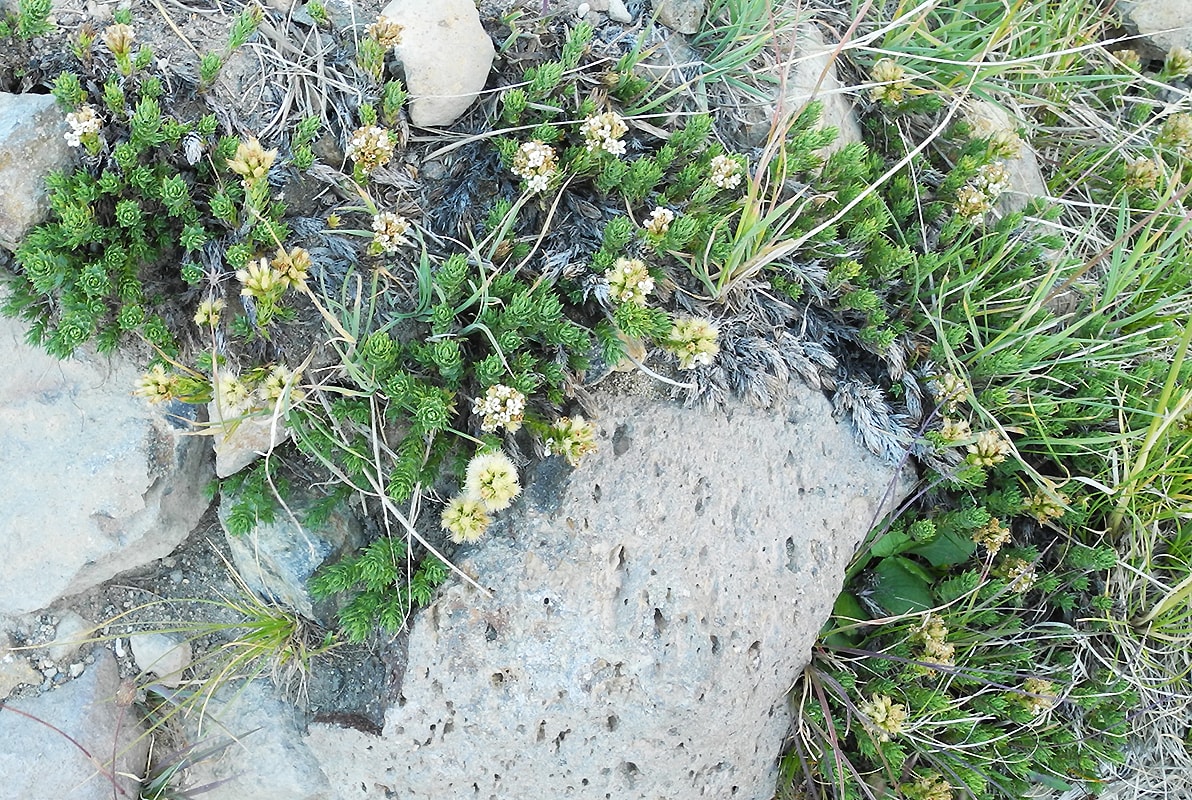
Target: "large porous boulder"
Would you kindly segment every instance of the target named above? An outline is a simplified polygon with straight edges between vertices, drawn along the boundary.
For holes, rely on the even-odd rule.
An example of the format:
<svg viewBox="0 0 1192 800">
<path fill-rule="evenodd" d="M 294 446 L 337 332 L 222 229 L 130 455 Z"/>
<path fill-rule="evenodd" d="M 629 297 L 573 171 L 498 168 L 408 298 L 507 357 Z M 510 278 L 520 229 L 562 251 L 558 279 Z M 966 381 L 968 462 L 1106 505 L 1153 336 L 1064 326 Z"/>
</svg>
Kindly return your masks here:
<svg viewBox="0 0 1192 800">
<path fill-rule="evenodd" d="M 82 353 L 61 361 L 25 344 L 23 324 L 0 318 L 0 429 L 0 515 L 5 531 L 0 538 L 0 563 L 5 566 L 0 588 L 0 616 L 27 614 L 50 606 L 58 598 L 84 591 L 124 571 L 164 557 L 186 538 L 208 505 L 204 491 L 211 476 L 209 444 L 202 437 L 191 435 L 185 420 L 152 408 L 131 393 L 140 373 L 127 359 Z"/>
<path fill-rule="evenodd" d="M 1173 48 L 1180 47 L 1192 49 L 1192 4 L 1185 0 L 1119 0 L 1114 7 L 1122 16 L 1128 28 L 1138 32 L 1146 49 L 1153 55 L 1161 57 Z"/>
<path fill-rule="evenodd" d="M 58 109 L 53 96 L 32 94 L 17 95 L 0 92 L 0 245 L 13 251 L 27 231 L 45 217 L 49 205 L 44 181 L 51 172 L 66 168 L 74 156 L 63 135 L 67 128 L 64 114 Z"/>
<path fill-rule="evenodd" d="M 636 394 L 599 399 L 599 450 L 573 472 L 554 458 L 541 467 L 526 492 L 478 545 L 456 554 L 458 566 L 488 589 L 484 594 L 461 581 L 450 585 L 413 623 L 399 699 L 388 712 L 382 738 L 314 724 L 307 740 L 341 797 L 472 798 L 564 797 L 623 800 L 692 797 L 768 800 L 774 791 L 776 762 L 791 721 L 788 698 L 842 584 L 846 565 L 883 505 L 896 474 L 857 444 L 851 427 L 833 424 L 828 401 L 818 393 L 799 387 L 781 414 L 734 405 L 725 411 L 702 413 Z"/>
<path fill-rule="evenodd" d="M 836 72 L 836 47 L 826 43 L 818 27 L 808 21 L 779 35 L 773 43 L 778 57 L 771 71 L 775 88 L 773 101 L 749 105 L 741 111 L 740 141 L 747 147 L 763 146 L 772 134 L 782 135 L 785 123 L 804 108 L 812 100 L 820 101 L 822 111 L 817 128 L 834 127 L 838 132 L 837 139 L 826 149 L 829 153 L 848 144 L 862 141 L 861 130 L 853 104 Z"/>
<path fill-rule="evenodd" d="M 272 521 L 258 523 L 249 533 L 235 534 L 236 525 L 229 525 L 229 518 L 234 514 L 242 491 L 221 491 L 218 513 L 237 572 L 249 588 L 271 601 L 291 608 L 309 618 L 319 618 L 328 623 L 334 622 L 329 609 L 317 608 L 308 588 L 308 581 L 323 564 L 355 551 L 363 542 L 363 531 L 360 521 L 344 503 L 340 502 L 315 525 L 313 511 L 327 500 L 327 495 L 315 489 L 295 488 L 284 495 L 285 507 L 277 510 Z"/>
<path fill-rule="evenodd" d="M 401 42 L 395 47 L 395 55 L 402 64 L 410 97 L 410 119 L 417 127 L 439 127 L 451 125 L 465 112 L 483 90 L 495 56 L 494 45 L 480 22 L 479 13 L 473 0 L 392 0 L 380 13 L 403 27 Z"/>
<path fill-rule="evenodd" d="M 14 798 L 54 798 L 58 800 L 110 800 L 113 796 L 138 797 L 139 779 L 145 772 L 148 745 L 134 709 L 117 704 L 123 694 L 115 660 L 107 650 L 97 649 L 95 660 L 79 678 L 58 689 L 28 700 L 8 700 L 8 707 L 0 711 L 0 773 L 3 777 L 3 796 Z"/>
</svg>

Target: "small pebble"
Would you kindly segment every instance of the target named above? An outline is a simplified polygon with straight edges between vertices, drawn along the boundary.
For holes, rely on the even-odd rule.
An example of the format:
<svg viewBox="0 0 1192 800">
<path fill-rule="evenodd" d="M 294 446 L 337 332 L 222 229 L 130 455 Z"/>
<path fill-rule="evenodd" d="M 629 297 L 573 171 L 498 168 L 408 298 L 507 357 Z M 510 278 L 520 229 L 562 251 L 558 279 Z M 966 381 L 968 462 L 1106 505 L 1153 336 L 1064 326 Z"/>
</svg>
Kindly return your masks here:
<svg viewBox="0 0 1192 800">
<path fill-rule="evenodd" d="M 177 584 L 181 583 L 183 579 L 183 574 L 181 570 L 175 569 L 169 573 L 169 579 L 172 583 Z"/>
<path fill-rule="evenodd" d="M 69 669 L 69 673 L 71 678 L 77 678 L 83 673 L 84 669 L 84 665 L 81 663 L 75 663 L 70 665 Z"/>
</svg>

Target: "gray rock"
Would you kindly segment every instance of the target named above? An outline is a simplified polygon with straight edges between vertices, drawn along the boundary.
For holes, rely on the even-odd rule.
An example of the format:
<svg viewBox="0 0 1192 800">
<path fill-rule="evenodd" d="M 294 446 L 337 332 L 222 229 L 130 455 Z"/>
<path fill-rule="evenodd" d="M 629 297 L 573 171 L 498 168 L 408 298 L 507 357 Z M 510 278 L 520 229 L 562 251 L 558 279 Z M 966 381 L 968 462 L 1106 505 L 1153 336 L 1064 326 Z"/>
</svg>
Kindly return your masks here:
<svg viewBox="0 0 1192 800">
<path fill-rule="evenodd" d="M 62 613 L 54 634 L 54 641 L 47 645 L 48 656 L 55 661 L 66 661 L 74 657 L 82 645 L 87 643 L 95 638 L 95 625 L 72 610 L 68 610 Z"/>
<path fill-rule="evenodd" d="M 131 394 L 141 372 L 122 357 L 103 358 L 85 353 L 60 361 L 23 343 L 24 327 L 14 320 L 0 318 L 0 361 L 6 367 L 0 377 L 0 449 L 6 456 L 0 463 L 0 516 L 7 532 L 0 539 L 0 561 L 6 568 L 0 587 L 0 615 L 20 615 L 46 608 L 58 598 L 82 592 L 124 571 L 163 557 L 183 541 L 208 506 L 203 490 L 211 475 L 208 443 L 178 427 L 178 423 Z"/>
<path fill-rule="evenodd" d="M 43 676 L 30 663 L 28 658 L 23 652 L 14 650 L 14 644 L 10 636 L 6 633 L 0 632 L 0 701 L 8 697 L 17 688 L 22 685 L 36 686 L 40 684 Z"/>
<path fill-rule="evenodd" d="M 129 642 L 133 658 L 139 668 L 144 672 L 158 676 L 158 682 L 167 687 L 177 687 L 183 682 L 183 670 L 190 666 L 192 658 L 192 648 L 190 642 L 175 634 L 153 633 L 130 635 Z"/>
<path fill-rule="evenodd" d="M 1016 155 L 1002 159 L 1007 171 L 1010 189 L 1001 195 L 997 204 L 998 211 L 1005 214 L 1021 211 L 1032 199 L 1049 197 L 1049 193 L 1035 154 L 1029 143 L 1023 141 Z M 1016 138 L 1019 125 L 1007 111 L 997 104 L 984 100 L 972 100 L 965 109 L 965 116 L 978 136 L 985 137 L 998 133 L 1012 134 Z"/>
<path fill-rule="evenodd" d="M 759 147 L 765 144 L 776 121 L 780 132 L 782 122 L 795 116 L 812 100 L 820 101 L 823 110 L 817 128 L 835 127 L 838 131 L 837 139 L 824 150 L 830 153 L 848 144 L 862 141 L 861 129 L 851 100 L 837 74 L 834 59 L 834 47 L 826 44 L 818 27 L 810 22 L 798 26 L 793 36 L 785 35 L 774 44 L 781 50 L 786 77 L 776 74 L 774 101 L 766 103 L 750 105 L 743 109 L 740 142 L 746 147 Z M 780 63 L 775 70 L 784 69 Z"/>
<path fill-rule="evenodd" d="M 477 98 L 484 87 L 495 56 L 494 45 L 481 24 L 476 4 L 471 0 L 438 0 L 429 4 L 423 0 L 392 0 L 380 13 L 403 26 L 402 41 L 394 50 L 404 69 L 410 99 L 410 120 L 417 127 L 434 127 L 449 126 L 457 120 Z"/>
<path fill-rule="evenodd" d="M 225 478 L 248 466 L 289 438 L 290 432 L 283 419 L 274 420 L 274 415 L 263 411 L 248 415 L 238 415 L 231 419 L 225 420 L 218 403 L 213 400 L 207 406 L 215 455 L 215 475 L 220 478 Z"/>
<path fill-rule="evenodd" d="M 18 242 L 30 228 L 43 220 L 49 208 L 45 180 L 49 173 L 69 167 L 75 156 L 63 137 L 67 127 L 64 114 L 58 109 L 53 96 L 31 94 L 17 95 L 0 92 L 0 245 L 14 251 Z"/>
<path fill-rule="evenodd" d="M 325 524 L 315 528 L 305 523 L 307 515 L 314 504 L 325 496 L 315 490 L 295 488 L 284 499 L 294 516 L 293 520 L 284 509 L 279 509 L 272 523 L 260 524 L 250 533 L 240 536 L 227 532 L 227 521 L 237 496 L 231 493 L 221 493 L 218 513 L 236 569 L 249 588 L 270 600 L 288 606 L 306 617 L 317 618 L 321 616 L 307 588 L 307 582 L 320 566 L 358 548 L 363 542 L 361 524 L 354 514 L 341 504 L 333 511 Z"/>
<path fill-rule="evenodd" d="M 608 7 L 607 12 L 610 19 L 625 24 L 633 23 L 633 16 L 625 6 L 623 0 L 608 0 Z"/>
<path fill-rule="evenodd" d="M 200 795 L 205 800 L 334 800 L 336 794 L 315 759 L 304 744 L 302 723 L 294 706 L 280 699 L 270 684 L 257 679 L 240 686 L 230 686 L 207 705 L 202 723 L 203 739 L 193 730 L 192 741 L 201 741 L 197 749 L 202 750 L 229 737 L 233 740 L 230 746 L 191 768 L 187 787 L 220 784 Z"/>
<path fill-rule="evenodd" d="M 114 794 L 111 774 L 124 797 L 137 797 L 139 781 L 129 776 L 144 775 L 147 757 L 147 738 L 141 736 L 141 728 L 132 709 L 119 707 L 115 701 L 120 692 L 120 682 L 115 661 L 107 650 L 99 650 L 94 663 L 77 679 L 55 690 L 29 700 L 10 700 L 7 708 L 0 711 L 0 775 L 4 776 L 4 796 L 15 798 L 68 798 L 72 800 L 111 800 Z M 53 725 L 76 740 L 95 759 L 94 763 L 63 735 L 29 718 L 11 711 L 17 709 Z"/>
<path fill-rule="evenodd" d="M 652 0 L 652 4 L 660 22 L 672 30 L 687 35 L 697 33 L 706 11 L 706 0 Z"/>
<path fill-rule="evenodd" d="M 1148 54 L 1160 58 L 1175 47 L 1192 48 L 1192 5 L 1186 0 L 1118 0 L 1114 8 L 1122 15 L 1127 27 L 1143 36 L 1143 50 L 1147 50 Z"/>
<path fill-rule="evenodd" d="M 459 565 L 491 590 L 491 598 L 456 582 L 413 621 L 399 703 L 389 708 L 382 739 L 312 724 L 307 741 L 343 798 L 367 798 L 390 792 L 405 799 L 453 797 L 675 798 L 689 796 L 769 800 L 775 787 L 775 764 L 791 721 L 787 697 L 840 590 L 845 567 L 877 514 L 894 474 L 861 447 L 848 427 L 833 424 L 827 399 L 800 386 L 784 414 L 771 414 L 735 404 L 726 412 L 704 414 L 636 395 L 600 398 L 599 451 L 572 473 L 556 459 L 544 463 L 527 490 L 481 543 L 463 552 Z"/>
</svg>

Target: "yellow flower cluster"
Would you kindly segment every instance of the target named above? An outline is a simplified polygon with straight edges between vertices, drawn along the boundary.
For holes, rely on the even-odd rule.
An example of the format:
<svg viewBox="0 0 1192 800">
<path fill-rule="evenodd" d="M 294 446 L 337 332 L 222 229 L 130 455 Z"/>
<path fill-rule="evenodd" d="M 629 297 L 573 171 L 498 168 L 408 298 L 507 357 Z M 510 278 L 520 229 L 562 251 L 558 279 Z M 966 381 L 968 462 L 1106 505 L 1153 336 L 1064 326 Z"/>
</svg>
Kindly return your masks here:
<svg viewBox="0 0 1192 800">
<path fill-rule="evenodd" d="M 194 319 L 195 324 L 200 327 L 208 327 L 213 328 L 217 326 L 220 318 L 220 314 L 226 305 L 225 301 L 221 298 L 214 299 L 205 299 L 199 303 Z"/>
<path fill-rule="evenodd" d="M 1169 145 L 1182 150 L 1192 145 L 1192 113 L 1181 112 L 1173 114 L 1167 117 L 1160 129 L 1157 139 L 1160 143 Z"/>
<path fill-rule="evenodd" d="M 1158 183 L 1161 172 L 1160 166 L 1157 160 L 1153 158 L 1138 157 L 1127 160 L 1125 171 L 1125 184 L 1127 188 L 1135 190 L 1149 190 L 1154 188 Z"/>
<path fill-rule="evenodd" d="M 967 461 L 974 466 L 989 467 L 999 464 L 1005 461 L 1011 451 L 1011 444 L 996 430 L 987 430 L 977 434 L 976 441 L 967 447 L 968 452 Z"/>
<path fill-rule="evenodd" d="M 645 305 L 647 296 L 654 288 L 654 279 L 650 276 L 647 266 L 640 260 L 621 257 L 617 259 L 606 274 L 610 297 L 618 302 Z"/>
<path fill-rule="evenodd" d="M 912 630 L 912 639 L 924 646 L 924 660 L 933 664 L 951 667 L 954 663 L 955 647 L 947 641 L 948 630 L 943 621 L 937 614 L 927 613 L 920 624 Z"/>
<path fill-rule="evenodd" d="M 668 232 L 671 224 L 675 218 L 674 212 L 669 209 L 662 207 L 656 207 L 652 212 L 644 227 L 645 231 L 652 237 L 662 237 Z"/>
<path fill-rule="evenodd" d="M 1058 700 L 1053 683 L 1044 679 L 1029 676 L 1024 682 L 1022 688 L 1023 694 L 1019 699 L 1032 715 L 1038 716 L 1054 707 Z"/>
<path fill-rule="evenodd" d="M 1004 560 L 995 571 L 996 575 L 1007 581 L 1015 592 L 1024 593 L 1030 590 L 1038 580 L 1038 575 L 1033 564 L 1021 558 L 1011 557 Z"/>
<path fill-rule="evenodd" d="M 953 800 L 954 796 L 952 786 L 937 772 L 929 772 L 911 783 L 898 785 L 899 793 L 908 800 Z"/>
<path fill-rule="evenodd" d="M 274 301 L 283 293 L 286 287 L 285 276 L 279 271 L 273 268 L 267 258 L 250 261 L 246 267 L 237 271 L 236 276 L 242 285 L 241 296 L 252 297 L 259 300 Z"/>
<path fill-rule="evenodd" d="M 175 398 L 178 384 L 178 376 L 167 372 L 161 364 L 156 364 L 139 379 L 133 393 L 151 403 L 158 403 L 168 401 Z"/>
<path fill-rule="evenodd" d="M 595 426 L 579 415 L 570 418 L 566 417 L 561 418 L 549 428 L 544 440 L 546 456 L 559 455 L 564 457 L 572 467 L 576 467 L 583 456 L 596 451 L 595 434 Z"/>
<path fill-rule="evenodd" d="M 994 203 L 1010 186 L 1009 174 L 1004 164 L 999 161 L 981 167 L 975 177 L 957 192 L 956 211 L 961 217 L 975 221 L 992 209 Z"/>
<path fill-rule="evenodd" d="M 496 451 L 475 455 L 467 466 L 463 493 L 449 501 L 442 514 L 440 522 L 442 528 L 448 532 L 452 541 L 458 543 L 478 541 L 491 522 L 490 513 L 506 509 L 522 490 L 516 469 L 504 452 Z"/>
<path fill-rule="evenodd" d="M 936 402 L 949 412 L 954 412 L 959 404 L 966 402 L 969 396 L 968 387 L 960 377 L 952 373 L 945 373 L 932 380 L 932 389 Z"/>
<path fill-rule="evenodd" d="M 867 725 L 876 735 L 879 741 L 889 741 L 890 737 L 901 733 L 908 716 L 906 706 L 895 702 L 887 695 L 874 693 L 870 700 L 860 705 L 859 710 L 865 719 Z"/>
<path fill-rule="evenodd" d="M 367 26 L 365 32 L 370 37 L 386 48 L 394 47 L 400 44 L 402 40 L 403 27 L 391 18 L 379 15 L 377 21 Z"/>
<path fill-rule="evenodd" d="M 241 141 L 233 158 L 227 162 L 228 168 L 242 177 L 242 182 L 247 188 L 265 178 L 277 155 L 277 149 L 265 150 L 255 136 L 248 139 Z"/>
<path fill-rule="evenodd" d="M 871 73 L 871 78 L 876 85 L 870 90 L 870 96 L 874 101 L 890 105 L 896 105 L 902 102 L 910 85 L 910 81 L 906 76 L 904 67 L 890 58 L 883 58 L 875 64 Z"/>
<path fill-rule="evenodd" d="M 691 317 L 684 317 L 676 319 L 668 336 L 664 343 L 664 347 L 678 358 L 680 369 L 689 370 L 701 365 L 710 365 L 719 352 L 718 337 L 718 328 L 709 320 Z"/>
<path fill-rule="evenodd" d="M 976 530 L 971 537 L 974 543 L 985 548 L 989 556 L 995 555 L 1002 547 L 1010 542 L 1011 532 L 999 519 L 994 518 Z"/>
<path fill-rule="evenodd" d="M 1066 494 L 1059 492 L 1049 493 L 1039 490 L 1034 493 L 1025 503 L 1024 511 L 1034 517 L 1041 525 L 1053 520 L 1064 516 L 1069 499 Z"/>
<path fill-rule="evenodd" d="M 97 136 L 102 128 L 102 120 L 95 108 L 90 105 L 83 105 L 79 110 L 66 115 L 66 120 L 70 128 L 63 136 L 70 147 L 77 147 Z"/>
</svg>

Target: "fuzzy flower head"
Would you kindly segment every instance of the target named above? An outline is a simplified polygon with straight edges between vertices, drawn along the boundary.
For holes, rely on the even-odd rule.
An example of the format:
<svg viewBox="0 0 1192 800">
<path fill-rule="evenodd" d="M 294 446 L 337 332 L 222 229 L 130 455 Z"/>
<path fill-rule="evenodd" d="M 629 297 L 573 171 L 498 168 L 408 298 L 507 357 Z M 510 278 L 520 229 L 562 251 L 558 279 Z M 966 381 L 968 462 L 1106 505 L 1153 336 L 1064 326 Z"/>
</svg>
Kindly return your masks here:
<svg viewBox="0 0 1192 800">
<path fill-rule="evenodd" d="M 288 389 L 290 402 L 298 402 L 304 397 L 304 393 L 298 388 L 297 383 L 300 378 L 300 373 L 296 373 L 283 364 L 278 364 L 273 367 L 265 378 L 260 387 L 262 397 L 268 404 L 273 404 L 286 397 Z"/>
<path fill-rule="evenodd" d="M 450 540 L 456 544 L 476 542 L 481 538 L 491 523 L 491 519 L 480 501 L 463 496 L 457 496 L 448 502 L 441 516 L 441 527 L 448 532 Z"/>
<path fill-rule="evenodd" d="M 194 319 L 196 325 L 200 327 L 208 327 L 213 328 L 217 326 L 220 318 L 220 314 L 226 305 L 225 301 L 221 298 L 214 299 L 205 299 L 199 303 Z"/>
<path fill-rule="evenodd" d="M 992 204 L 987 196 L 973 185 L 965 185 L 957 191 L 955 210 L 959 216 L 968 220 L 976 221 L 992 209 Z"/>
<path fill-rule="evenodd" d="M 562 417 L 549 428 L 544 439 L 546 456 L 561 455 L 575 468 L 583 456 L 596 451 L 595 434 L 595 426 L 579 415 L 570 418 Z"/>
<path fill-rule="evenodd" d="M 480 502 L 488 512 L 500 511 L 508 507 L 521 490 L 521 486 L 516 469 L 508 457 L 501 451 L 480 454 L 472 458 L 466 469 L 465 488 L 465 497 Z"/>
<path fill-rule="evenodd" d="M 606 274 L 611 297 L 618 302 L 645 306 L 647 296 L 654 288 L 654 282 L 645 264 L 640 260 L 621 257 L 617 259 Z"/>
<path fill-rule="evenodd" d="M 1138 157 L 1127 160 L 1125 171 L 1125 184 L 1128 189 L 1142 191 L 1154 189 L 1158 183 L 1161 173 L 1160 166 L 1156 159 L 1152 158 Z"/>
<path fill-rule="evenodd" d="M 284 291 L 286 287 L 284 275 L 271 266 L 268 259 L 251 260 L 246 267 L 236 272 L 236 276 L 242 285 L 241 296 L 251 297 L 265 301 L 277 299 Z"/>
<path fill-rule="evenodd" d="M 400 246 L 410 243 L 405 234 L 409 231 L 410 223 L 405 217 L 393 212 L 383 211 L 374 216 L 372 222 L 372 229 L 374 233 L 373 244 L 381 251 L 388 253 L 396 253 Z"/>
<path fill-rule="evenodd" d="M 970 424 L 965 418 L 955 419 L 944 417 L 942 421 L 939 433 L 941 440 L 949 444 L 953 444 L 961 441 L 970 438 L 972 434 Z"/>
<path fill-rule="evenodd" d="M 402 40 L 403 27 L 391 18 L 380 15 L 376 21 L 366 27 L 366 34 L 387 49 L 398 46 Z"/>
<path fill-rule="evenodd" d="M 983 467 L 991 467 L 1004 462 L 1011 452 L 1011 445 L 998 431 L 988 430 L 977 434 L 976 441 L 968 446 L 968 452 L 967 461 L 974 466 Z"/>
<path fill-rule="evenodd" d="M 104 30 L 103 41 L 110 51 L 119 58 L 126 58 L 129 54 L 135 38 L 135 30 L 127 24 L 120 23 L 109 26 Z"/>
<path fill-rule="evenodd" d="M 969 396 L 968 387 L 961 378 L 951 373 L 946 373 L 935 378 L 932 382 L 933 392 L 936 402 L 949 412 L 955 411 L 958 405 L 965 402 Z"/>
<path fill-rule="evenodd" d="M 178 376 L 167 372 L 161 364 L 156 364 L 149 371 L 138 379 L 134 394 L 154 404 L 171 400 L 176 396 L 178 385 Z"/>
<path fill-rule="evenodd" d="M 71 129 L 64 133 L 64 137 L 69 146 L 78 147 L 90 141 L 96 141 L 103 124 L 101 118 L 94 107 L 90 105 L 83 105 L 78 111 L 67 114 L 66 120 Z"/>
<path fill-rule="evenodd" d="M 218 377 L 215 388 L 222 416 L 226 417 L 238 414 L 247 409 L 252 399 L 252 393 L 247 384 L 238 376 L 231 374 L 223 374 Z"/>
<path fill-rule="evenodd" d="M 1049 493 L 1039 490 L 1024 502 L 1024 511 L 1034 517 L 1041 525 L 1053 520 L 1058 519 L 1064 515 L 1069 499 L 1066 494 L 1059 492 Z"/>
<path fill-rule="evenodd" d="M 1113 56 L 1129 69 L 1134 72 L 1140 72 L 1142 68 L 1142 60 L 1140 55 L 1136 50 L 1130 49 L 1124 49 L 1113 52 Z"/>
<path fill-rule="evenodd" d="M 300 247 L 295 247 L 290 250 L 279 249 L 272 263 L 272 268 L 280 274 L 282 284 L 286 287 L 300 287 L 305 286 L 310 267 L 312 262 L 309 252 Z"/>
<path fill-rule="evenodd" d="M 1182 47 L 1176 47 L 1169 51 L 1166 57 L 1163 72 L 1167 76 L 1171 78 L 1182 78 L 1192 74 L 1192 50 Z"/>
<path fill-rule="evenodd" d="M 888 695 L 874 693 L 869 701 L 862 703 L 859 709 L 867 724 L 881 742 L 889 741 L 890 736 L 900 734 L 907 719 L 907 710 L 905 705 L 893 702 Z"/>
<path fill-rule="evenodd" d="M 710 320 L 692 317 L 677 318 L 662 346 L 678 358 L 680 369 L 689 370 L 701 365 L 710 365 L 719 352 L 718 337 L 718 329 Z"/>
<path fill-rule="evenodd" d="M 994 572 L 999 577 L 1005 580 L 1009 583 L 1012 590 L 1018 593 L 1024 593 L 1030 590 L 1039 579 L 1034 564 L 1022 558 L 1011 557 L 1005 559 Z"/>
<path fill-rule="evenodd" d="M 485 432 L 493 432 L 502 427 L 512 434 L 521 428 L 526 404 L 525 395 L 513 388 L 499 383 L 488 388 L 483 396 L 474 399 L 473 413 L 482 417 L 481 429 Z"/>
<path fill-rule="evenodd" d="M 733 189 L 740 185 L 742 178 L 742 166 L 736 159 L 723 155 L 717 155 L 711 159 L 709 166 L 709 180 L 717 187 L 723 189 Z"/>
<path fill-rule="evenodd" d="M 906 76 L 904 67 L 890 58 L 883 58 L 876 63 L 872 71 L 871 78 L 876 85 L 870 91 L 871 98 L 876 102 L 880 102 L 889 105 L 897 105 L 903 101 L 906 89 L 910 86 L 910 81 Z"/>
<path fill-rule="evenodd" d="M 531 194 L 545 191 L 558 169 L 555 152 L 552 147 L 538 140 L 533 140 L 520 145 L 513 158 L 512 172 L 526 182 L 527 189 Z"/>
<path fill-rule="evenodd" d="M 345 154 L 353 160 L 363 174 L 367 175 L 390 162 L 394 153 L 394 145 L 389 133 L 386 129 L 369 124 L 354 131 L 348 142 Z"/>
<path fill-rule="evenodd" d="M 671 224 L 675 218 L 674 212 L 669 209 L 662 207 L 656 207 L 651 213 L 650 217 L 645 223 L 644 228 L 648 235 L 659 238 L 665 235 L 669 230 Z"/>
<path fill-rule="evenodd" d="M 1182 150 L 1192 145 L 1192 114 L 1183 112 L 1170 115 L 1164 122 L 1157 137 L 1160 143 L 1169 145 Z"/>
<path fill-rule="evenodd" d="M 1011 183 L 1008 170 L 1003 162 L 994 162 L 981 166 L 971 183 L 992 201 L 997 200 L 1005 191 L 1009 190 Z"/>
<path fill-rule="evenodd" d="M 923 649 L 924 660 L 936 665 L 949 666 L 954 664 L 955 647 L 947 641 L 948 630 L 942 619 L 936 614 L 928 613 L 919 625 L 912 629 L 912 640 L 922 645 Z"/>
<path fill-rule="evenodd" d="M 973 542 L 984 548 L 990 556 L 994 555 L 1011 540 L 1011 532 L 998 518 L 994 518 L 976 530 L 972 536 Z"/>
<path fill-rule="evenodd" d="M 930 772 L 910 783 L 899 784 L 899 794 L 909 800 L 953 800 L 954 795 L 952 786 L 937 772 Z"/>
<path fill-rule="evenodd" d="M 1030 677 L 1024 680 L 1022 688 L 1023 695 L 1019 697 L 1020 702 L 1036 717 L 1055 706 L 1058 701 L 1058 697 L 1053 683 L 1044 679 Z"/>
<path fill-rule="evenodd" d="M 277 150 L 264 150 L 256 136 L 240 142 L 233 158 L 227 162 L 228 168 L 242 177 L 242 181 L 246 187 L 255 184 L 266 176 L 277 155 Z"/>
<path fill-rule="evenodd" d="M 585 139 L 588 152 L 602 150 L 616 156 L 625 154 L 626 146 L 621 138 L 628 131 L 628 127 L 620 116 L 612 111 L 588 117 L 581 126 L 581 132 Z"/>
</svg>

